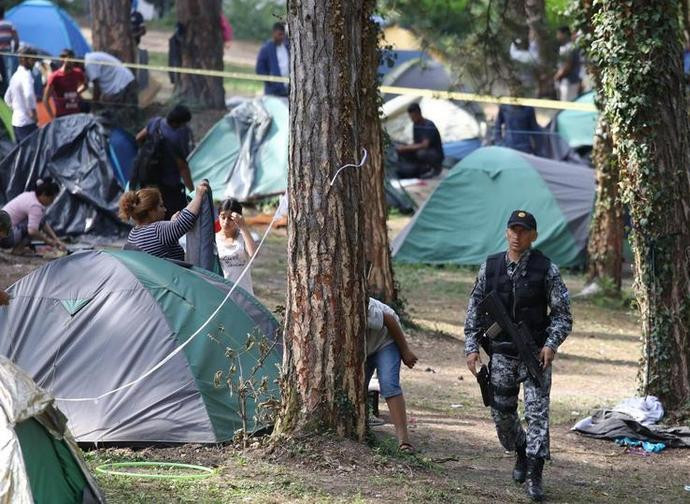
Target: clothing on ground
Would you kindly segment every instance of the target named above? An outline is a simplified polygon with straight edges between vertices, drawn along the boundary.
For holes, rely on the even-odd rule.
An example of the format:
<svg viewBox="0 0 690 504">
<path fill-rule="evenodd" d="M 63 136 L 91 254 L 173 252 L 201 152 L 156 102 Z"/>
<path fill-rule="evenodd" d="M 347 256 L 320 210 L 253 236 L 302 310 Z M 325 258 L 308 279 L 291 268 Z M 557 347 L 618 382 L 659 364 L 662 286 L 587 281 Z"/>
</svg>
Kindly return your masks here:
<svg viewBox="0 0 690 504">
<path fill-rule="evenodd" d="M 547 297 L 549 325 L 546 329 L 546 336 L 545 345 L 556 351 L 567 337 L 572 328 L 572 317 L 570 309 L 570 299 L 568 291 L 561 277 L 559 268 L 551 261 L 545 277 L 545 289 Z M 465 341 L 465 355 L 479 352 L 479 340 L 490 324 L 478 311 L 478 305 L 489 292 L 486 272 L 487 264 L 485 261 L 480 267 L 476 281 L 469 300 L 464 327 Z M 514 284 L 524 275 L 532 251 L 528 250 L 520 258 L 517 262 L 510 261 L 508 254 L 505 254 L 508 276 Z"/>
<path fill-rule="evenodd" d="M 645 452 L 650 453 L 658 453 L 662 451 L 666 448 L 666 444 L 662 442 L 655 443 L 646 441 L 641 441 L 634 439 L 626 437 L 622 437 L 615 440 L 616 444 L 620 446 L 641 447 Z"/>
<path fill-rule="evenodd" d="M 388 344 L 366 358 L 365 368 L 366 378 L 365 384 L 367 388 L 375 370 L 379 384 L 379 391 L 385 399 L 398 396 L 402 394 L 402 390 L 400 384 L 401 355 L 397 344 Z"/>
<path fill-rule="evenodd" d="M 63 67 L 52 73 L 48 79 L 47 85 L 52 88 L 52 98 L 55 105 L 55 114 L 57 117 L 80 112 L 80 99 L 77 91 L 81 85 L 85 84 L 85 78 L 84 74 L 80 68 L 76 67 L 66 72 Z"/>
<path fill-rule="evenodd" d="M 393 309 L 387 305 L 371 297 L 370 296 L 368 304 L 366 347 L 366 356 L 370 356 L 382 348 L 395 342 L 389 333 L 384 321 L 384 314 L 392 315 L 399 323 L 399 318 Z"/>
<path fill-rule="evenodd" d="M 499 439 L 502 445 L 506 450 L 515 451 L 518 447 L 526 445 L 527 456 L 550 459 L 549 422 L 549 401 L 551 382 L 551 367 L 543 371 L 544 387 L 540 386 L 528 373 L 526 365 L 519 359 L 507 355 L 494 353 L 491 358 L 490 366 L 491 374 L 491 381 L 494 391 L 494 402 L 491 408 L 492 417 L 495 423 Z M 524 395 L 525 415 L 527 422 L 527 430 L 523 429 L 517 410 L 520 382 L 524 388 Z"/>
<path fill-rule="evenodd" d="M 244 239 L 240 232 L 232 243 L 228 244 L 222 230 L 216 234 L 216 242 L 218 254 L 224 277 L 233 283 L 235 283 L 246 266 L 249 260 Z M 238 285 L 253 295 L 253 284 L 251 276 L 251 269 L 244 274 Z"/>
<path fill-rule="evenodd" d="M 614 406 L 613 410 L 630 415 L 634 419 L 644 425 L 651 425 L 655 424 L 663 418 L 664 414 L 664 409 L 659 399 L 655 396 L 646 396 L 644 397 L 635 397 L 626 399 Z"/>
<path fill-rule="evenodd" d="M 84 55 L 86 75 L 90 81 L 98 80 L 101 91 L 106 96 L 114 96 L 124 90 L 127 85 L 134 81 L 134 75 L 129 69 L 123 66 L 121 61 L 115 57 L 105 52 L 89 52 Z"/>
<path fill-rule="evenodd" d="M 12 76 L 10 80 L 8 88 L 4 96 L 4 100 L 12 110 L 12 117 L 11 122 L 12 126 L 20 127 L 37 123 L 34 115 L 36 107 L 36 98 L 34 88 L 34 79 L 30 70 L 20 65 Z"/>
<path fill-rule="evenodd" d="M 142 251 L 158 257 L 183 261 L 184 259 L 184 251 L 179 242 L 180 238 L 190 230 L 196 219 L 196 215 L 187 209 L 183 209 L 175 220 L 171 221 L 158 221 L 146 225 L 134 227 L 130 232 L 127 241 Z"/>
</svg>

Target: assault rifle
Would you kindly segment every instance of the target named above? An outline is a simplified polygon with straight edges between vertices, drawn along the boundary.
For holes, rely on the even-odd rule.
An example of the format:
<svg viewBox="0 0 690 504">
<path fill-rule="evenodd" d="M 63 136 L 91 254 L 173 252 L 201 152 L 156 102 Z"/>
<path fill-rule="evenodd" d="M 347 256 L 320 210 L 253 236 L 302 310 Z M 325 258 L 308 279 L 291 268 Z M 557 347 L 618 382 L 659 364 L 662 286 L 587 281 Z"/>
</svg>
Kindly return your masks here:
<svg viewBox="0 0 690 504">
<path fill-rule="evenodd" d="M 495 291 L 491 291 L 480 303 L 478 307 L 479 311 L 491 320 L 492 326 L 487 330 L 486 334 L 489 338 L 493 339 L 498 333 L 502 331 L 509 335 L 518 352 L 521 359 L 526 365 L 529 374 L 542 388 L 544 384 L 544 380 L 540 363 L 536 356 L 536 351 L 533 344 L 533 339 L 527 327 L 522 322 L 516 325 L 511 319 L 499 297 Z"/>
</svg>

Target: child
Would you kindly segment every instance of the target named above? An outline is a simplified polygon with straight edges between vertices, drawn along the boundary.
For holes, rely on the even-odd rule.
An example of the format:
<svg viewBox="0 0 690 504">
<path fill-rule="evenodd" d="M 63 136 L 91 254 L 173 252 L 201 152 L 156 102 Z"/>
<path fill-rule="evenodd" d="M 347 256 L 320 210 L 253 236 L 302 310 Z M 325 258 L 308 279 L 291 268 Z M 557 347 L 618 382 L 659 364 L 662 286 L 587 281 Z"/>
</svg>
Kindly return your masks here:
<svg viewBox="0 0 690 504">
<path fill-rule="evenodd" d="M 228 281 L 236 282 L 247 263 L 256 250 L 256 245 L 242 214 L 242 205 L 235 199 L 231 198 L 224 201 L 221 205 L 219 213 L 220 231 L 215 234 L 219 257 L 224 276 Z M 238 285 L 253 295 L 251 272 L 247 271 Z"/>
<path fill-rule="evenodd" d="M 375 369 L 376 370 L 381 394 L 385 399 L 389 409 L 391 420 L 394 424 L 399 444 L 399 449 L 406 452 L 413 453 L 415 448 L 410 444 L 408 436 L 406 410 L 403 393 L 399 383 L 401 359 L 408 368 L 413 368 L 417 361 L 417 357 L 409 348 L 397 315 L 392 308 L 373 298 L 369 298 L 368 313 L 368 327 L 366 343 L 367 358 L 365 366 L 367 387 Z"/>
</svg>

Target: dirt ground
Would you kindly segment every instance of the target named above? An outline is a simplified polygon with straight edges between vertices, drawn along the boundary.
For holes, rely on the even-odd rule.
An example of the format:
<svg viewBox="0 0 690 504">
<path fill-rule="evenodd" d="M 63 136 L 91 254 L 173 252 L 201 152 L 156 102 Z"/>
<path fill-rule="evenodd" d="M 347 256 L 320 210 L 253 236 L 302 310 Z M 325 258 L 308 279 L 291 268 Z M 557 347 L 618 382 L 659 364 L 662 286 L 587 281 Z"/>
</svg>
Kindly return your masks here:
<svg viewBox="0 0 690 504">
<path fill-rule="evenodd" d="M 527 502 L 520 487 L 509 481 L 513 458 L 500 448 L 488 410 L 482 407 L 478 387 L 463 362 L 462 326 L 467 299 L 475 274 L 469 269 L 396 265 L 396 274 L 413 328 L 408 328 L 408 335 L 420 361 L 413 370 L 403 369 L 402 380 L 409 412 L 411 438 L 419 452 L 417 456 L 398 455 L 390 423 L 373 429 L 373 441 L 368 445 L 319 438 L 289 444 L 272 451 L 260 446 L 242 450 L 229 446 L 198 446 L 137 450 L 122 449 L 92 450 L 86 454 L 92 469 L 106 462 L 132 460 L 191 462 L 215 468 L 216 473 L 206 480 L 170 482 L 95 474 L 111 503 L 339 502 L 510 503 Z M 690 451 L 670 450 L 649 457 L 629 452 L 609 442 L 588 439 L 568 431 L 574 422 L 598 406 L 611 405 L 634 394 L 640 349 L 639 333 L 635 315 L 628 310 L 590 301 L 574 300 L 575 330 L 557 354 L 552 393 L 552 460 L 544 469 L 548 502 L 571 503 L 617 502 L 644 503 L 690 502 L 690 494 L 683 488 L 690 483 Z M 286 232 L 280 228 L 271 234 L 253 271 L 255 292 L 270 309 L 285 302 Z M 42 259 L 1 256 L 0 261 L 0 287 L 4 287 L 44 263 Z M 584 285 L 581 276 L 565 274 L 566 283 L 574 293 Z M 390 223 L 397 232 L 407 220 L 396 216 Z M 387 418 L 385 403 L 381 402 L 382 415 Z"/>
</svg>

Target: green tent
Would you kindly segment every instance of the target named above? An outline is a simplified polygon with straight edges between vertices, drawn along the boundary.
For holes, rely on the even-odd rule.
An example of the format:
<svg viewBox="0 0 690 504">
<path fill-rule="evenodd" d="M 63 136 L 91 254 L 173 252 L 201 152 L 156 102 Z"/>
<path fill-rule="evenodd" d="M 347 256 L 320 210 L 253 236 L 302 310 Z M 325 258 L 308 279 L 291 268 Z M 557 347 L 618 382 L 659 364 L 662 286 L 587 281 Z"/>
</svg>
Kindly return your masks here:
<svg viewBox="0 0 690 504">
<path fill-rule="evenodd" d="M 30 377 L 8 359 L 0 355 L 0 455 L 0 502 L 11 502 L 15 504 L 71 504 L 102 503 L 104 500 L 94 480 L 88 471 L 76 443 L 67 429 L 65 417 L 53 405 L 53 399 L 36 385 Z"/>
<path fill-rule="evenodd" d="M 505 249 L 505 228 L 508 217 L 514 209 L 524 209 L 534 214 L 538 223 L 539 236 L 535 245 L 560 266 L 572 267 L 583 264 L 595 188 L 593 170 L 580 165 L 553 161 L 502 147 L 484 147 L 475 151 L 453 167 L 408 225 L 396 237 L 393 244 L 394 259 L 401 262 L 415 263 L 475 265 L 483 262 L 488 255 Z"/>
<path fill-rule="evenodd" d="M 0 119 L 10 139 L 14 142 L 15 140 L 14 131 L 11 122 L 12 111 L 2 98 L 0 98 Z"/>
<path fill-rule="evenodd" d="M 79 442 L 104 443 L 216 443 L 230 440 L 243 423 L 242 406 L 237 390 L 240 374 L 246 378 L 256 369 L 253 382 L 257 387 L 265 379 L 267 389 L 256 397 L 248 397 L 245 404 L 248 429 L 254 431 L 267 425 L 263 420 L 254 416 L 265 411 L 256 404 L 279 395 L 277 380 L 282 340 L 278 332 L 279 325 L 268 310 L 249 293 L 237 288 L 226 303 L 219 307 L 232 286 L 222 278 L 202 269 L 184 267 L 141 252 L 129 251 L 87 251 L 73 254 L 46 264 L 20 280 L 9 289 L 14 302 L 0 313 L 0 351 L 27 371 L 38 384 L 48 386 L 70 421 L 70 428 Z M 90 399 L 118 389 L 96 401 Z M 228 370 L 234 367 L 237 372 L 228 376 Z M 250 336 L 256 343 L 247 347 Z M 233 382 L 234 394 L 227 386 Z M 270 350 L 264 357 L 261 348 Z"/>
<path fill-rule="evenodd" d="M 288 137 L 289 129 L 287 100 L 270 95 L 252 100 L 248 100 L 235 107 L 232 111 L 214 125 L 190 155 L 188 161 L 193 179 L 197 181 L 208 179 L 215 196 L 219 198 L 231 197 L 244 201 L 283 193 L 287 186 L 288 158 Z"/>
<path fill-rule="evenodd" d="M 573 110 L 563 110 L 557 114 L 554 123 L 556 132 L 561 135 L 572 148 L 577 150 L 582 147 L 592 147 L 598 115 L 598 112 L 581 111 Z M 576 103 L 581 103 L 594 104 L 594 92 L 589 92 L 582 95 L 575 100 Z"/>
</svg>

